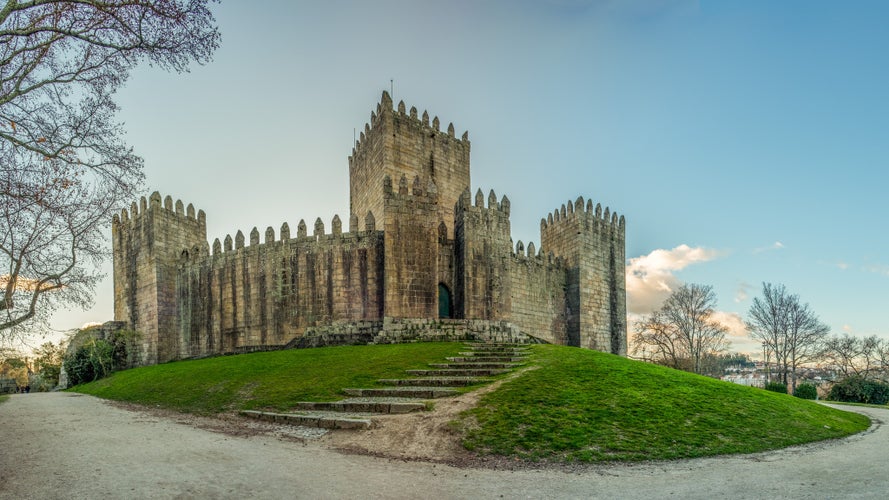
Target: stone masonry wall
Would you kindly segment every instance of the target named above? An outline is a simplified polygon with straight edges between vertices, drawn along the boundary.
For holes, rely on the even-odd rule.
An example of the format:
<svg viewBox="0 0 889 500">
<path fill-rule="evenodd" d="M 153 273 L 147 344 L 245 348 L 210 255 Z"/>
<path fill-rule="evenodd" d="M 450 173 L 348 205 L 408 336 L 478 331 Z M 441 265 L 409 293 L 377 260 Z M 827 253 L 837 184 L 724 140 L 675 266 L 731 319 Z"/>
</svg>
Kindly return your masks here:
<svg viewBox="0 0 889 500">
<path fill-rule="evenodd" d="M 546 256 L 536 253 L 533 243 L 528 244 L 527 255 L 520 240 L 516 245 L 516 252 L 510 261 L 509 273 L 511 298 L 511 311 L 510 322 L 514 324 L 523 332 L 549 343 L 567 345 L 566 302 L 567 298 L 565 289 L 567 276 L 564 264 L 560 259 L 553 259 L 551 254 Z"/>
<path fill-rule="evenodd" d="M 626 350 L 625 267 L 625 227 L 624 218 L 611 213 L 607 207 L 603 213 L 600 204 L 593 208 L 591 200 L 585 204 L 582 197 L 556 210 L 541 222 L 541 240 L 543 248 L 566 260 L 568 272 L 567 292 L 568 296 L 566 317 L 568 324 L 569 344 L 624 355 Z"/>
<path fill-rule="evenodd" d="M 408 115 L 403 102 L 399 102 L 397 112 L 388 93 L 383 91 L 381 101 L 356 143 L 349 160 L 350 184 L 350 213 L 362 216 L 369 211 L 381 215 L 385 199 L 380 188 L 386 175 L 395 181 L 404 176 L 410 180 L 418 176 L 425 187 L 430 181 L 437 186 L 436 201 L 438 205 L 438 219 L 444 222 L 448 230 L 448 238 L 454 238 L 453 208 L 462 192 L 470 187 L 470 143 L 466 132 L 460 140 L 456 138 L 453 124 L 449 124 L 447 132 L 441 131 L 438 118 L 434 118 L 430 126 L 428 113 L 424 111 L 422 119 L 418 119 L 416 108 L 412 107 Z"/>
<path fill-rule="evenodd" d="M 455 294 L 458 307 L 457 317 L 467 319 L 508 320 L 512 312 L 509 269 L 511 257 L 510 223 L 509 219 L 510 201 L 504 196 L 498 204 L 494 191 L 490 191 L 488 198 L 488 207 L 484 206 L 484 197 L 480 189 L 475 196 L 475 206 L 471 203 L 468 189 L 458 201 L 456 219 L 456 260 L 457 280 Z"/>
<path fill-rule="evenodd" d="M 401 176 L 396 192 L 389 177 L 384 178 L 383 192 L 385 197 L 384 214 L 385 261 L 384 270 L 384 316 L 399 318 L 433 318 L 438 316 L 438 230 L 440 222 L 437 201 L 437 188 L 433 182 L 423 186 L 419 177 L 415 177 L 409 191 L 407 179 Z"/>
<path fill-rule="evenodd" d="M 178 304 L 176 290 L 176 269 L 181 253 L 206 244 L 206 221 L 204 211 L 196 211 L 190 203 L 186 209 L 180 200 L 175 202 L 168 195 L 161 204 L 161 195 L 155 191 L 147 201 L 142 196 L 139 207 L 133 202 L 129 214 L 125 209 L 112 220 L 113 273 L 115 300 L 115 320 L 123 322 L 141 334 L 141 356 L 145 364 L 153 364 L 178 358 L 179 347 L 176 335 L 158 335 L 158 332 L 174 332 L 178 330 Z"/>
<path fill-rule="evenodd" d="M 184 304 L 179 332 L 184 347 L 181 357 L 200 356 L 216 352 L 233 352 L 246 346 L 283 345 L 304 334 L 308 328 L 344 321 L 381 320 L 383 303 L 383 233 L 376 230 L 373 217 L 366 218 L 364 230 L 343 233 L 339 218 L 335 216 L 330 234 L 325 234 L 323 222 L 316 220 L 313 234 L 309 235 L 303 220 L 299 224 L 296 237 L 291 239 L 288 224 L 283 225 L 277 242 L 272 228 L 266 229 L 264 242 L 260 244 L 259 231 L 254 227 L 247 246 L 241 232 L 236 235 L 233 246 L 229 235 L 221 245 L 218 239 L 214 242 L 212 255 L 200 255 L 180 263 L 180 303 Z"/>
</svg>

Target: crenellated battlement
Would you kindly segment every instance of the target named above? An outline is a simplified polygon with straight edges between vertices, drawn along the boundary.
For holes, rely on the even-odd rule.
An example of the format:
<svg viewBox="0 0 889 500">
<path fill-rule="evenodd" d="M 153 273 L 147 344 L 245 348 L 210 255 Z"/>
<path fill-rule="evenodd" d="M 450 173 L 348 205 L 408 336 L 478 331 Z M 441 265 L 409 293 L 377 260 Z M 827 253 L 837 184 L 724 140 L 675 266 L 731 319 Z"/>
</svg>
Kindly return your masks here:
<svg viewBox="0 0 889 500">
<path fill-rule="evenodd" d="M 147 214 L 149 210 L 165 215 L 193 221 L 202 227 L 206 227 L 206 216 L 204 210 L 198 210 L 196 214 L 194 205 L 190 203 L 185 207 L 182 201 L 178 199 L 174 202 L 172 197 L 168 195 L 162 200 L 161 194 L 155 190 L 150 196 L 148 200 L 142 196 L 138 205 L 135 201 L 131 205 L 129 211 L 125 208 L 121 210 L 120 214 L 114 214 L 112 217 L 112 227 L 116 227 L 120 225 L 124 225 L 141 218 Z"/>
<path fill-rule="evenodd" d="M 498 203 L 496 194 L 493 189 L 489 191 L 487 198 L 487 205 L 485 202 L 486 199 L 481 188 L 477 189 L 473 202 L 471 192 L 468 187 L 463 192 L 457 201 L 454 212 L 458 214 L 462 211 L 471 211 L 481 213 L 495 213 L 504 217 L 509 218 L 510 215 L 511 203 L 509 199 L 505 194 Z"/>
<path fill-rule="evenodd" d="M 359 132 L 359 137 L 355 140 L 349 160 L 351 166 L 353 159 L 365 152 L 368 138 L 382 127 L 385 119 L 390 115 L 409 123 L 427 133 L 439 134 L 442 138 L 449 137 L 456 141 L 469 144 L 469 132 L 465 130 L 460 139 L 457 139 L 454 124 L 450 122 L 445 132 L 441 130 L 439 117 L 434 116 L 430 124 L 429 113 L 424 109 L 422 117 L 418 117 L 418 109 L 412 105 L 408 113 L 404 100 L 398 102 L 397 109 L 393 107 L 393 102 L 388 92 L 383 90 L 381 100 L 376 107 L 376 111 L 371 112 L 369 122 L 365 123 L 363 130 Z"/>
<path fill-rule="evenodd" d="M 601 204 L 597 203 L 594 208 L 592 200 L 588 200 L 584 205 L 584 199 L 581 195 L 573 202 L 569 201 L 540 220 L 541 234 L 555 230 L 563 224 L 574 224 L 580 221 L 586 229 L 598 230 L 604 228 L 616 230 L 622 235 L 625 230 L 625 219 L 623 215 L 619 216 L 616 212 L 612 213 L 608 207 L 603 210 Z"/>
<path fill-rule="evenodd" d="M 280 244 L 322 242 L 334 242 L 338 240 L 347 240 L 359 237 L 364 237 L 369 233 L 376 232 L 375 216 L 370 212 L 364 216 L 364 231 L 358 229 L 358 217 L 353 215 L 350 219 L 350 232 L 342 232 L 342 225 L 339 215 L 334 215 L 331 224 L 331 231 L 326 233 L 324 224 L 320 217 L 315 220 L 313 233 L 309 236 L 305 220 L 301 219 L 298 224 L 297 234 L 291 238 L 290 225 L 285 221 L 280 228 L 279 233 L 280 237 L 276 239 L 274 227 L 270 226 L 266 228 L 261 242 L 258 227 L 254 227 L 250 233 L 249 240 L 246 239 L 242 231 L 238 230 L 234 238 L 229 234 L 224 237 L 223 242 L 218 238 L 214 239 L 212 246 L 212 253 L 207 252 L 203 254 L 215 256 L 244 249 L 260 248 Z"/>
<path fill-rule="evenodd" d="M 424 181 L 420 176 L 414 176 L 409 188 L 408 177 L 402 174 L 399 179 L 397 189 L 393 184 L 392 178 L 386 174 L 383 179 L 383 194 L 385 199 L 408 198 L 417 198 L 422 200 L 431 204 L 438 204 L 438 189 L 435 183 L 431 180 Z"/>
<path fill-rule="evenodd" d="M 440 219 L 444 221 L 448 231 L 448 237 L 453 239 L 453 208 L 461 192 L 470 186 L 470 173 L 469 162 L 470 144 L 468 132 L 457 138 L 454 126 L 450 124 L 443 131 L 438 117 L 429 118 L 429 113 L 424 111 L 420 117 L 415 106 L 410 109 L 401 101 L 395 109 L 389 93 L 383 92 L 380 102 L 361 132 L 349 157 L 350 197 L 350 213 L 362 214 L 371 211 L 383 217 L 383 207 L 388 193 L 379 188 L 387 176 L 395 183 L 393 191 L 401 189 L 398 183 L 403 175 L 406 179 L 408 192 L 414 192 L 412 182 L 420 182 L 419 190 L 436 200 Z M 432 192 L 428 187 L 430 183 L 436 187 Z"/>
<path fill-rule="evenodd" d="M 542 247 L 538 250 L 533 242 L 528 242 L 527 248 L 520 239 L 515 245 L 511 255 L 517 263 L 535 263 L 541 265 L 549 266 L 561 269 L 566 268 L 567 262 L 563 257 L 557 256 L 552 252 L 545 251 Z"/>
</svg>

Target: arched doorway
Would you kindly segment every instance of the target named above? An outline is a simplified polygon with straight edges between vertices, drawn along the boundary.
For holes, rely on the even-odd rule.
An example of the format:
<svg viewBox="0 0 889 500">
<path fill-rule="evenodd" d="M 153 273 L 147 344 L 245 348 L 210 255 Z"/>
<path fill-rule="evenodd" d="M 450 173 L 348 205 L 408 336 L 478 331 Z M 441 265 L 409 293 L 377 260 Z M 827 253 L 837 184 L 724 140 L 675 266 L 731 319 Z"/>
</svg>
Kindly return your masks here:
<svg viewBox="0 0 889 500">
<path fill-rule="evenodd" d="M 439 318 L 443 319 L 448 318 L 453 318 L 453 306 L 451 294 L 447 286 L 441 283 L 438 286 Z"/>
</svg>

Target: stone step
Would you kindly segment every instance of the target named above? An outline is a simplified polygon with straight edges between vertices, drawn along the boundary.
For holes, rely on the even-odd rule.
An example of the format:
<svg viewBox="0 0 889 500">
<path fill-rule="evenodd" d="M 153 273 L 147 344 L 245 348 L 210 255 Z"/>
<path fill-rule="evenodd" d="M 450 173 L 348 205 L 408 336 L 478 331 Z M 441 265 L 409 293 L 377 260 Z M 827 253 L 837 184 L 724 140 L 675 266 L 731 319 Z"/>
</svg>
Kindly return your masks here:
<svg viewBox="0 0 889 500">
<path fill-rule="evenodd" d="M 527 359 L 525 356 L 466 356 L 462 357 L 446 357 L 446 360 L 453 362 L 468 362 L 472 363 L 483 362 L 521 362 Z"/>
<path fill-rule="evenodd" d="M 529 349 L 517 348 L 503 347 L 505 348 L 483 347 L 469 347 L 469 350 L 474 353 L 483 352 L 494 352 L 523 353 L 527 353 L 531 351 Z"/>
<path fill-rule="evenodd" d="M 510 347 L 514 348 L 519 347 L 528 347 L 528 344 L 521 344 L 501 342 L 465 342 L 469 347 Z"/>
<path fill-rule="evenodd" d="M 440 369 L 436 370 L 406 370 L 407 374 L 418 376 L 436 377 L 463 376 L 469 377 L 478 376 L 492 376 L 507 373 L 511 370 L 503 369 Z"/>
<path fill-rule="evenodd" d="M 334 402 L 300 402 L 296 403 L 295 410 L 302 411 L 320 411 L 352 413 L 401 414 L 425 410 L 425 404 L 417 402 L 385 402 L 363 401 L 338 401 Z"/>
<path fill-rule="evenodd" d="M 394 397 L 424 399 L 433 399 L 458 395 L 459 394 L 456 390 L 437 387 L 387 387 L 385 388 L 347 388 L 343 389 L 344 393 L 351 396 L 364 397 Z"/>
<path fill-rule="evenodd" d="M 475 351 L 470 351 L 458 352 L 458 356 L 470 356 L 474 357 L 481 356 L 524 356 L 528 355 L 531 351 L 521 351 L 517 350 L 513 351 L 486 351 L 479 350 Z"/>
<path fill-rule="evenodd" d="M 366 429 L 371 427 L 372 422 L 369 418 L 365 418 L 350 416 L 334 416 L 324 413 L 312 414 L 314 413 L 280 413 L 249 410 L 243 410 L 239 414 L 246 417 L 272 422 L 309 427 L 314 427 L 328 429 Z"/>
<path fill-rule="evenodd" d="M 378 383 L 396 386 L 447 387 L 453 387 L 466 386 L 490 382 L 490 379 L 471 377 L 423 377 L 425 378 L 402 379 L 384 379 L 378 380 Z"/>
<path fill-rule="evenodd" d="M 512 369 L 521 366 L 521 363 L 509 363 L 503 362 L 499 363 L 491 362 L 477 362 L 473 363 L 469 362 L 454 363 L 430 363 L 429 366 L 433 368 L 444 369 Z"/>
</svg>

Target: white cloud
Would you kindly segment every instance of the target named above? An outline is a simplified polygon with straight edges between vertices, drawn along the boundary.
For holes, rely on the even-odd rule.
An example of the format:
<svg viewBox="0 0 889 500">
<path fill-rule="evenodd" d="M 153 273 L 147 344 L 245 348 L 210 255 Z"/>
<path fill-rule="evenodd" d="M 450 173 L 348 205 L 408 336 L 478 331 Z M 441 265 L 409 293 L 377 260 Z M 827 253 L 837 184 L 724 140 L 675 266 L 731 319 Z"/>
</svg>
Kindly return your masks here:
<svg viewBox="0 0 889 500">
<path fill-rule="evenodd" d="M 865 267 L 865 269 L 869 272 L 889 277 L 889 266 L 878 264 Z"/>
<path fill-rule="evenodd" d="M 844 270 L 848 269 L 849 266 L 848 263 L 841 261 L 839 261 L 836 265 L 839 269 Z"/>
<path fill-rule="evenodd" d="M 779 241 L 775 241 L 774 243 L 768 246 L 762 247 L 757 248 L 753 250 L 753 253 L 756 254 L 768 251 L 772 251 L 784 249 L 785 245 Z"/>
<path fill-rule="evenodd" d="M 847 333 L 851 333 L 853 330 L 854 329 L 850 326 L 852 325 L 844 324 L 842 328 L 843 331 Z"/>
<path fill-rule="evenodd" d="M 626 267 L 627 308 L 629 312 L 635 314 L 648 314 L 659 308 L 665 299 L 683 283 L 673 273 L 693 264 L 713 260 L 720 256 L 720 251 L 699 247 L 693 247 L 683 244 L 670 250 L 662 249 L 657 249 L 646 255 L 630 259 Z"/>
<path fill-rule="evenodd" d="M 727 338 L 734 343 L 737 340 L 747 340 L 748 338 L 747 330 L 743 319 L 738 313 L 721 311 L 714 311 L 711 317 L 713 320 L 727 327 L 728 329 Z"/>
<path fill-rule="evenodd" d="M 749 297 L 749 293 L 754 287 L 750 284 L 745 282 L 741 282 L 738 286 L 735 293 L 734 302 L 739 303 L 745 301 Z"/>
</svg>

